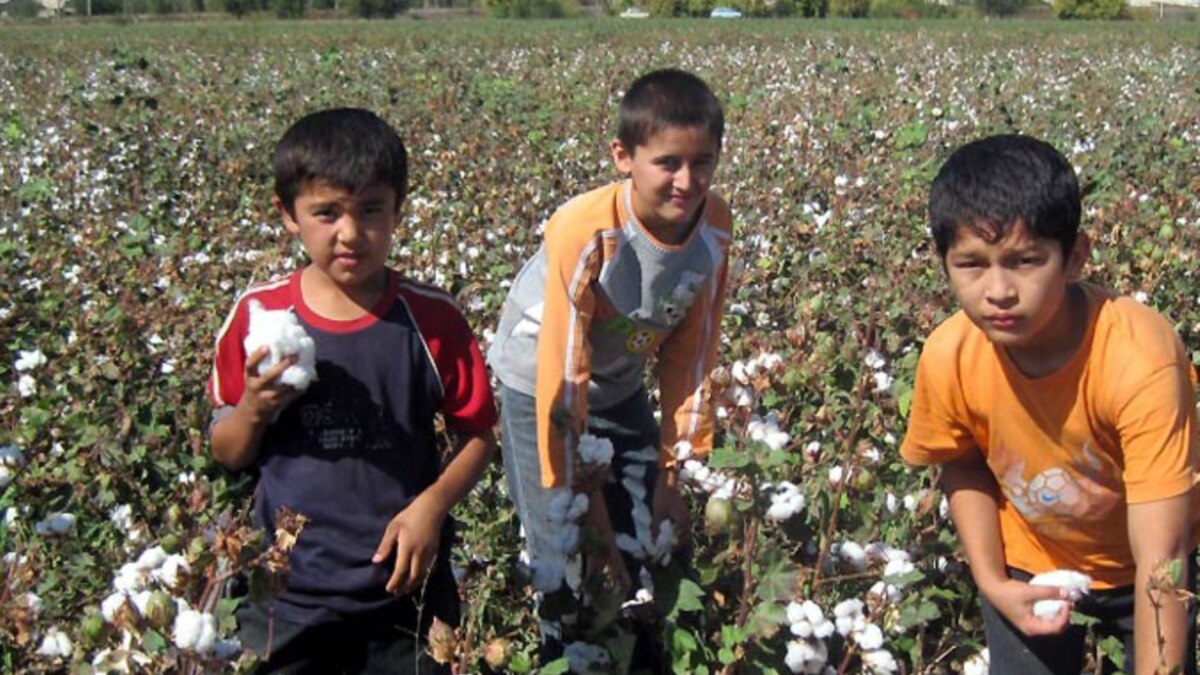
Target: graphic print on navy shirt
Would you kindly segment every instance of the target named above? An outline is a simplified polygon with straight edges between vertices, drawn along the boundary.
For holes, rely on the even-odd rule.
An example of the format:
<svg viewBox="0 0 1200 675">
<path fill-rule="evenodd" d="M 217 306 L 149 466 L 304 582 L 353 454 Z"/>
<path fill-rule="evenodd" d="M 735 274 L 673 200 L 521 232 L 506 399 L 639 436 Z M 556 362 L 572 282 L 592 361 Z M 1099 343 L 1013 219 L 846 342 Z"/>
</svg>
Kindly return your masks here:
<svg viewBox="0 0 1200 675">
<path fill-rule="evenodd" d="M 311 622 L 383 606 L 392 600 L 383 589 L 391 573 L 391 561 L 376 565 L 370 561 L 389 521 L 439 476 L 440 464 L 434 429 L 434 417 L 441 412 L 451 430 L 474 433 L 490 429 L 496 416 L 482 357 L 463 317 L 443 292 L 390 278 L 389 291 L 373 311 L 355 322 L 335 322 L 318 316 L 302 303 L 298 272 L 288 280 L 250 290 L 240 301 L 219 340 L 211 390 L 216 407 L 234 405 L 241 395 L 244 364 L 245 306 L 252 297 L 269 309 L 292 308 L 315 343 L 317 380 L 266 430 L 258 456 L 259 479 L 254 508 L 256 522 L 273 533 L 273 516 L 282 505 L 309 518 L 293 552 L 288 586 L 276 610 L 293 621 Z M 450 542 L 450 531 L 443 531 L 443 547 Z"/>
</svg>

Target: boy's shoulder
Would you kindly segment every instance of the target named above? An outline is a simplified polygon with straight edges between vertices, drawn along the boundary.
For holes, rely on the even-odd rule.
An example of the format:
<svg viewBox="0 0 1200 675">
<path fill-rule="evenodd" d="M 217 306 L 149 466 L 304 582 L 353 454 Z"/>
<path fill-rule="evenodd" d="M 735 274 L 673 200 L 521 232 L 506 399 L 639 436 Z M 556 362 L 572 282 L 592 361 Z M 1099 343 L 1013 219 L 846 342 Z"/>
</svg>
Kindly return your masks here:
<svg viewBox="0 0 1200 675">
<path fill-rule="evenodd" d="M 293 294 L 296 289 L 294 285 L 297 280 L 298 270 L 263 281 L 253 282 L 237 296 L 235 307 L 239 309 L 246 307 L 251 299 L 260 302 L 264 308 L 270 310 L 285 309 L 291 307 L 295 304 L 295 298 Z"/>
</svg>

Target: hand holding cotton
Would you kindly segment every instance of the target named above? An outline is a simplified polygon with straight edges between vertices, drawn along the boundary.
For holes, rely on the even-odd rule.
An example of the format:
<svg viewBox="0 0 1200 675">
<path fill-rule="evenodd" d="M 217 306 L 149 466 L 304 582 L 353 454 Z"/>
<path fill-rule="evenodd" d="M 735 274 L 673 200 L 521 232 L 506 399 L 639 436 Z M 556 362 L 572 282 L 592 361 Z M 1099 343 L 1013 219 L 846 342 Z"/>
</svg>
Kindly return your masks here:
<svg viewBox="0 0 1200 675">
<path fill-rule="evenodd" d="M 1055 570 L 1036 575 L 1029 581 L 1029 585 L 1042 586 L 1051 586 L 1066 589 L 1070 602 L 1075 602 L 1089 592 L 1090 585 L 1092 580 L 1088 575 L 1072 570 Z M 1037 617 L 1045 619 L 1052 619 L 1060 613 L 1066 601 L 1057 599 L 1037 601 L 1034 605 L 1033 612 Z"/>
<path fill-rule="evenodd" d="M 253 300 L 249 304 L 249 330 L 244 342 L 246 353 L 252 355 L 265 345 L 270 353 L 258 364 L 258 374 L 261 375 L 275 365 L 289 356 L 296 356 L 298 361 L 286 369 L 279 378 L 279 382 L 303 392 L 317 377 L 315 367 L 315 343 L 306 333 L 291 310 L 265 310 L 260 302 Z"/>
</svg>

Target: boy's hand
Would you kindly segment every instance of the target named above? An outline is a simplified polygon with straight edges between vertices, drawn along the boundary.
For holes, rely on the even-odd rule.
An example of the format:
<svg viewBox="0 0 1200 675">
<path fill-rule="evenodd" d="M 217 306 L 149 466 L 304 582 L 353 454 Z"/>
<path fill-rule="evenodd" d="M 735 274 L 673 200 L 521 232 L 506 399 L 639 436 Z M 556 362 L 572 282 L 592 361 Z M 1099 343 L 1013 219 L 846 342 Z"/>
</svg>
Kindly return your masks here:
<svg viewBox="0 0 1200 675">
<path fill-rule="evenodd" d="M 1067 628 L 1073 603 L 1069 599 L 1069 594 L 1066 589 L 1048 586 L 1034 586 L 1022 581 L 1009 578 L 999 583 L 985 592 L 988 601 L 1019 630 L 1026 636 L 1056 635 L 1061 633 Z M 1038 600 L 1064 600 L 1064 607 L 1053 619 L 1043 619 L 1034 615 L 1033 606 Z"/>
<path fill-rule="evenodd" d="M 687 545 L 690 541 L 691 529 L 691 518 L 690 513 L 677 485 L 677 479 L 673 470 L 663 469 L 659 472 L 652 499 L 652 534 L 657 537 L 660 523 L 664 520 L 674 521 L 676 537 L 675 549 L 679 549 Z"/>
<path fill-rule="evenodd" d="M 261 347 L 249 357 L 246 363 L 244 375 L 245 379 L 244 393 L 238 405 L 243 407 L 252 414 L 255 420 L 261 422 L 274 420 L 278 413 L 297 398 L 302 393 L 289 385 L 280 383 L 279 379 L 285 370 L 296 362 L 297 357 L 291 354 L 261 375 L 257 374 L 259 365 L 270 353 L 269 347 Z"/>
<path fill-rule="evenodd" d="M 385 587 L 388 592 L 394 594 L 408 594 L 424 583 L 434 564 L 439 548 L 441 527 L 446 513 L 423 495 L 418 497 L 390 521 L 372 559 L 374 564 L 383 564 L 395 550 L 395 560 L 393 572 Z"/>
</svg>

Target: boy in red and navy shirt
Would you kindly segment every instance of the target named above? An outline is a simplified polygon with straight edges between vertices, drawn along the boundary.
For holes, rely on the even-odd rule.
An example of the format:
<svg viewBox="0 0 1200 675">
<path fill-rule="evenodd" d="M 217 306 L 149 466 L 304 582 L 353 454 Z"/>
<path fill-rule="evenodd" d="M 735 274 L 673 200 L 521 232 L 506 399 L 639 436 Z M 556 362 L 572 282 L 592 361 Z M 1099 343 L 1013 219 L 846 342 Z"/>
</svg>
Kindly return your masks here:
<svg viewBox="0 0 1200 675">
<path fill-rule="evenodd" d="M 433 615 L 452 624 L 457 621 L 457 594 L 447 555 L 453 527 L 447 511 L 475 484 L 496 449 L 492 429 L 497 417 L 484 362 L 468 324 L 445 292 L 404 279 L 385 265 L 406 185 L 406 155 L 402 142 L 389 125 L 368 111 L 341 108 L 308 115 L 288 130 L 275 149 L 275 204 L 289 232 L 299 237 L 312 262 L 289 276 L 252 287 L 239 299 L 218 336 L 210 392 L 214 407 L 211 435 L 213 456 L 230 470 L 256 466 L 259 476 L 254 506 L 255 523 L 273 533 L 275 512 L 285 506 L 309 519 L 292 552 L 287 588 L 269 607 L 253 606 L 240 613 L 242 643 L 268 657 L 260 672 L 303 670 L 321 672 L 446 672 L 426 656 L 420 642 Z M 258 300 L 266 310 L 292 309 L 315 344 L 317 380 L 301 393 L 279 381 L 290 360 L 257 374 L 268 350 L 245 354 L 249 302 Z M 457 437 L 454 458 L 442 469 L 433 425 L 438 414 Z"/>
</svg>

